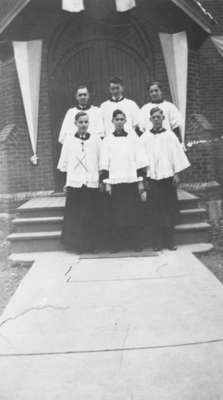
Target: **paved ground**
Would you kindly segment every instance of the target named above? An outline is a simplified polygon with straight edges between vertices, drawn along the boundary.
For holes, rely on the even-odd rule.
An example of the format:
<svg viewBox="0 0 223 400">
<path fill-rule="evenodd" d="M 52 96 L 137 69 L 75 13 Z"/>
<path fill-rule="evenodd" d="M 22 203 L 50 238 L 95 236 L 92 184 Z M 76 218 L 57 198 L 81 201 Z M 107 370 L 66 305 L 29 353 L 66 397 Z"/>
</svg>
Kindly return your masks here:
<svg viewBox="0 0 223 400">
<path fill-rule="evenodd" d="M 209 252 L 198 255 L 197 256 L 214 275 L 223 283 L 223 248 L 218 248 L 220 249 L 215 249 Z"/>
<path fill-rule="evenodd" d="M 28 264 L 22 263 L 17 263 L 12 269 L 11 264 L 8 260 L 8 246 L 6 241 L 0 240 L 0 316 L 3 311 L 9 301 L 9 300 L 14 293 L 17 287 L 19 286 L 20 282 L 25 275 L 28 270 Z"/>
<path fill-rule="evenodd" d="M 4 312 L 0 321 L 0 399 L 5 400 L 62 400 L 67 399 L 90 400 L 159 400 L 165 399 L 178 400 L 202 400 L 223 399 L 223 382 L 222 378 L 223 362 L 223 288 L 219 281 L 188 251 L 179 251 L 175 254 L 167 252 L 159 257 L 145 257 L 113 259 L 81 259 L 69 254 L 48 254 L 38 260 L 27 274 Z"/>
</svg>

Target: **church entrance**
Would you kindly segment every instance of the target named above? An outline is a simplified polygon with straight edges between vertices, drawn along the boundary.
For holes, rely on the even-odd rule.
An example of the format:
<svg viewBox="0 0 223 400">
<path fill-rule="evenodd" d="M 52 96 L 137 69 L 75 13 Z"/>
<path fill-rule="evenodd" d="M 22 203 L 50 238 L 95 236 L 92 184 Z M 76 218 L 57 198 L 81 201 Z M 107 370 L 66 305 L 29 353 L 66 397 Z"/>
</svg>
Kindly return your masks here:
<svg viewBox="0 0 223 400">
<path fill-rule="evenodd" d="M 121 17 L 116 15 L 108 20 L 98 21 L 92 19 L 85 15 L 76 15 L 71 18 L 70 23 L 66 23 L 57 34 L 55 34 L 56 39 L 50 44 L 48 69 L 49 73 L 51 114 L 54 154 L 54 164 L 56 180 L 56 190 L 61 191 L 64 184 L 64 178 L 60 172 L 56 171 L 56 167 L 61 147 L 58 143 L 58 136 L 62 121 L 67 109 L 75 105 L 75 90 L 78 85 L 85 84 L 90 88 L 92 103 L 98 105 L 108 97 L 107 88 L 108 80 L 113 76 L 117 76 L 122 77 L 125 83 L 126 91 L 126 96 L 132 98 L 141 106 L 146 100 L 146 84 L 151 77 L 151 55 L 148 48 L 148 43 L 143 42 L 138 23 L 128 17 Z"/>
</svg>

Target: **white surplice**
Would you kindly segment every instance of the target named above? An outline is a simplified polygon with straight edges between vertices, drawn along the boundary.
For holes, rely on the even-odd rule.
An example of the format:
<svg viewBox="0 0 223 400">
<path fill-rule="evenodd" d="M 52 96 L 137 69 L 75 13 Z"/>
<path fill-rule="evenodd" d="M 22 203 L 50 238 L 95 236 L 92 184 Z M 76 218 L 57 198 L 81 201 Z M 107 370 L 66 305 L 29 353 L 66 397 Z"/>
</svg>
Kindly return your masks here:
<svg viewBox="0 0 223 400">
<path fill-rule="evenodd" d="M 63 143 L 65 138 L 68 134 L 72 136 L 76 131 L 75 120 L 75 115 L 79 112 L 83 111 L 84 112 L 88 115 L 89 119 L 89 127 L 88 129 L 91 134 L 95 134 L 99 136 L 99 137 L 103 137 L 104 135 L 104 127 L 101 112 L 99 108 L 95 106 L 91 105 L 90 107 L 86 109 L 82 109 L 78 107 L 74 107 L 69 109 L 66 114 L 63 121 L 59 135 L 58 142 Z"/>
<path fill-rule="evenodd" d="M 164 130 L 163 131 L 155 134 L 150 131 L 146 131 L 140 138 L 140 139 L 144 145 L 148 161 L 147 176 L 152 179 L 159 180 L 171 177 L 189 167 L 190 163 L 179 141 L 174 133 L 170 130 Z"/>
</svg>

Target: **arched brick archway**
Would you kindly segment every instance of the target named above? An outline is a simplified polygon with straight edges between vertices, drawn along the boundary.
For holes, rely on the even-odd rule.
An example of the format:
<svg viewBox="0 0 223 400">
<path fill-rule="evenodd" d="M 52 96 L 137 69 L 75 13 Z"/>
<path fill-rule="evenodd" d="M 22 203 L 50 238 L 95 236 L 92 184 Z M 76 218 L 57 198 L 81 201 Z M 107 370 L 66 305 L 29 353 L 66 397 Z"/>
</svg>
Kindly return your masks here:
<svg viewBox="0 0 223 400">
<path fill-rule="evenodd" d="M 90 90 L 93 104 L 99 105 L 107 96 L 107 83 L 110 77 L 114 76 L 118 76 L 122 77 L 125 83 L 126 91 L 127 96 L 134 99 L 141 106 L 146 100 L 146 83 L 152 76 L 152 55 L 149 49 L 149 42 L 145 44 L 145 38 L 140 31 L 140 27 L 135 21 L 122 19 L 122 22 L 117 25 L 115 19 L 109 23 L 93 21 L 85 21 L 83 16 L 75 16 L 75 24 L 66 24 L 66 29 L 61 27 L 56 39 L 49 49 L 48 65 L 52 128 L 54 148 L 54 154 L 55 168 L 59 156 L 60 146 L 57 142 L 60 128 L 66 110 L 74 104 L 74 98 L 75 88 L 80 84 L 87 84 Z M 56 189 L 60 191 L 63 181 L 60 174 L 56 172 Z"/>
</svg>

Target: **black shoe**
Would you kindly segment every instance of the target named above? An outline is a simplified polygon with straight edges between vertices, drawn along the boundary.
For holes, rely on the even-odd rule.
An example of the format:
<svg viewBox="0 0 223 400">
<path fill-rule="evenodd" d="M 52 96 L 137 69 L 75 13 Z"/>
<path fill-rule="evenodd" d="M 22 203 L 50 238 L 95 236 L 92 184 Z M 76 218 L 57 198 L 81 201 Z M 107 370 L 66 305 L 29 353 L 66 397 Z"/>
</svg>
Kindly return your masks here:
<svg viewBox="0 0 223 400">
<path fill-rule="evenodd" d="M 163 250 L 162 246 L 156 246 L 152 247 L 153 251 L 158 252 Z"/>
<path fill-rule="evenodd" d="M 169 245 L 171 246 L 167 246 L 167 249 L 170 251 L 176 251 L 177 250 L 177 246 L 173 245 Z"/>
</svg>

